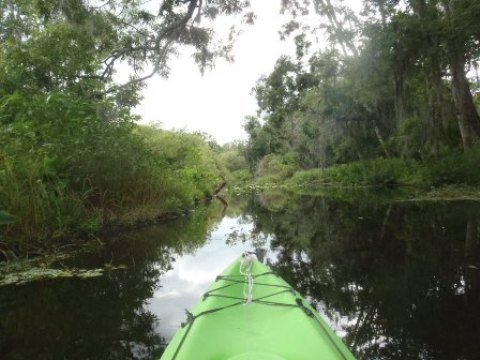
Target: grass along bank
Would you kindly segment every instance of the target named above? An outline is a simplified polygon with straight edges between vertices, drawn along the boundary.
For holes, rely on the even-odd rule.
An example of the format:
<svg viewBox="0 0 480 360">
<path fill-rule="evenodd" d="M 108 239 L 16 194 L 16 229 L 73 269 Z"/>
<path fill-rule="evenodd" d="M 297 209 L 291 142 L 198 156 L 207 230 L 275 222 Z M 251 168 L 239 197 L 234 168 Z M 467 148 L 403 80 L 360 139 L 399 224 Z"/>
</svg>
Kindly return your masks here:
<svg viewBox="0 0 480 360">
<path fill-rule="evenodd" d="M 282 186 L 292 191 L 315 191 L 319 189 L 403 186 L 411 188 L 413 193 L 423 198 L 460 198 L 464 197 L 480 199 L 480 172 L 480 146 L 477 146 L 467 152 L 463 153 L 456 153 L 437 159 L 417 161 L 411 159 L 393 158 L 389 159 L 381 158 L 332 166 L 327 168 L 302 170 L 295 166 L 291 160 L 285 160 L 278 156 L 270 155 L 271 159 L 267 159 L 268 164 L 263 166 L 261 172 L 257 171 L 256 185 L 264 188 Z"/>
<path fill-rule="evenodd" d="M 166 213 L 194 207 L 195 200 L 210 194 L 222 180 L 223 169 L 216 160 L 215 151 L 203 135 L 168 131 L 150 127 L 140 127 L 133 124 L 129 118 L 106 122 L 88 114 L 97 110 L 85 103 L 83 109 L 74 108 L 79 104 L 60 95 L 43 102 L 38 108 L 38 115 L 53 118 L 43 122 L 22 118 L 0 129 L 0 140 L 3 145 L 0 151 L 0 256 L 8 251 L 21 255 L 51 249 L 61 239 L 77 237 L 95 233 L 108 224 L 116 223 L 127 224 L 154 218 Z M 56 115 L 65 117 L 62 111 L 67 112 L 67 121 L 51 124 Z M 16 99 L 20 109 L 27 107 L 25 99 Z"/>
</svg>

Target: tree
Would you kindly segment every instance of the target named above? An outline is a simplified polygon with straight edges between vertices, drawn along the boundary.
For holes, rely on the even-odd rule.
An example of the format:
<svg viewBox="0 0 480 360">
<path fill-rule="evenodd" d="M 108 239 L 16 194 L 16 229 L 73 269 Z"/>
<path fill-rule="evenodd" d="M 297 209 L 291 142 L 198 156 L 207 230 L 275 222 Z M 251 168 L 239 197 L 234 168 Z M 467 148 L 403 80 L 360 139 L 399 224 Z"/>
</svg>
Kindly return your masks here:
<svg viewBox="0 0 480 360">
<path fill-rule="evenodd" d="M 45 51 L 55 50 L 62 53 L 52 53 L 45 59 L 50 59 L 48 64 L 62 70 L 52 72 L 38 58 L 34 58 L 28 65 L 29 70 L 38 74 L 45 81 L 51 84 L 66 86 L 84 79 L 97 80 L 104 84 L 110 84 L 106 92 L 116 92 L 127 87 L 134 87 L 155 74 L 168 75 L 168 61 L 176 52 L 179 46 L 191 46 L 195 50 L 194 59 L 202 69 L 211 66 L 216 56 L 228 56 L 229 44 L 213 45 L 213 30 L 206 26 L 202 26 L 201 19 L 206 18 L 210 25 L 217 16 L 239 13 L 249 4 L 241 0 L 222 0 L 205 3 L 201 0 L 164 0 L 156 8 L 139 0 L 125 1 L 110 1 L 103 3 L 84 0 L 70 0 L 66 1 L 52 0 L 21 1 L 7 0 L 0 4 L 1 21 L 0 36 L 8 52 L 13 47 L 24 47 L 43 40 Z M 114 72 L 120 63 L 128 63 L 133 70 L 129 81 L 122 85 L 112 84 Z M 78 66 L 69 66 L 76 61 Z"/>
<path fill-rule="evenodd" d="M 347 8 L 342 1 L 325 0 L 297 1 L 284 1 L 284 7 L 293 17 L 283 28 L 282 37 L 292 36 L 297 46 L 297 60 L 281 58 L 272 73 L 259 81 L 256 88 L 257 99 L 263 123 L 257 127 L 256 133 L 266 132 L 270 133 L 269 144 L 277 144 L 271 152 L 281 154 L 296 151 L 303 167 L 315 167 L 376 157 L 409 156 L 417 158 L 438 157 L 458 148 L 470 149 L 479 137 L 480 119 L 474 102 L 467 69 L 476 64 L 480 56 L 478 45 L 480 31 L 477 20 L 480 6 L 477 1 L 437 0 L 410 0 L 402 3 L 396 0 L 364 0 L 364 10 L 360 15 Z M 327 41 L 315 43 L 310 34 L 320 32 Z M 308 80 L 305 87 L 298 86 L 300 78 Z M 317 15 L 318 24 L 313 24 L 313 14 Z"/>
<path fill-rule="evenodd" d="M 191 155 L 177 159 L 181 169 L 172 166 L 157 154 L 142 134 L 134 131 L 136 118 L 130 111 L 138 102 L 143 81 L 156 74 L 167 76 L 169 62 L 182 46 L 193 49 L 194 59 L 202 69 L 212 65 L 217 56 L 229 56 L 230 42 L 217 43 L 212 27 L 215 17 L 236 14 L 246 9 L 248 4 L 241 0 L 168 0 L 152 3 L 141 0 L 108 1 L 86 0 L 0 0 L 0 144 L 0 201 L 2 208 L 18 218 L 17 222 L 1 228 L 14 238 L 49 239 L 54 232 L 59 238 L 69 232 L 94 232 L 116 212 L 125 214 L 134 208 L 154 203 L 172 209 L 193 204 L 193 196 L 209 192 L 218 173 L 207 155 L 202 153 L 203 146 L 191 147 Z M 126 83 L 116 83 L 115 72 L 126 64 L 132 72 Z M 15 251 L 28 253 L 30 242 L 18 242 Z"/>
<path fill-rule="evenodd" d="M 476 21 L 470 21 L 476 19 L 480 16 L 480 6 L 477 1 L 442 0 L 444 15 L 444 21 L 446 29 L 446 40 L 448 54 L 449 66 L 452 79 L 452 92 L 458 113 L 458 119 L 459 127 L 465 149 L 469 149 L 480 136 L 480 118 L 474 104 L 469 82 L 465 68 L 469 63 L 480 55 L 478 51 L 478 39 L 480 32 L 480 28 Z"/>
</svg>

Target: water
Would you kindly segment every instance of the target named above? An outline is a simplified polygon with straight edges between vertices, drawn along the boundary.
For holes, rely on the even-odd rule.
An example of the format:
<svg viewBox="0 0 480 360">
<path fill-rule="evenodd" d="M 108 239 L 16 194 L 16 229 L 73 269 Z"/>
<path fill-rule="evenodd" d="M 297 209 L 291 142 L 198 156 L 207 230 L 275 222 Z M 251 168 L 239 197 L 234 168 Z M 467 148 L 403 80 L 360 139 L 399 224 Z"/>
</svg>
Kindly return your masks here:
<svg viewBox="0 0 480 360">
<path fill-rule="evenodd" d="M 360 359 L 480 359 L 480 204 L 473 202 L 397 202 L 382 194 L 369 194 L 335 200 L 322 197 L 293 197 L 278 193 L 233 200 L 227 210 L 218 203 L 171 223 L 138 230 L 108 239 L 105 249 L 60 262 L 57 267 L 90 269 L 126 265 L 126 269 L 112 270 L 104 276 L 90 279 L 58 279 L 0 288 L 0 359 L 158 359 L 168 341 L 185 317 L 184 309 L 191 309 L 215 277 L 244 250 L 258 250 L 274 270 L 305 295 L 316 301 L 320 312 Z"/>
</svg>

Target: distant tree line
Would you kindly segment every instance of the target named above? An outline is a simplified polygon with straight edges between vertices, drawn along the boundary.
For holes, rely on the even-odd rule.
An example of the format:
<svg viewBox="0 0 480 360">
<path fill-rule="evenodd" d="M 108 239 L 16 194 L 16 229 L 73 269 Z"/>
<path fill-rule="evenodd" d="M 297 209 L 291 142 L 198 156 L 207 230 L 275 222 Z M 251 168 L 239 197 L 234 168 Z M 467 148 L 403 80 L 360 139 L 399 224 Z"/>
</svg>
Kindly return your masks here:
<svg viewBox="0 0 480 360">
<path fill-rule="evenodd" d="M 381 157 L 385 158 L 406 157 L 418 160 L 436 158 L 453 152 L 472 148 L 480 137 L 478 64 L 480 57 L 480 2 L 473 0 L 364 0 L 362 13 L 353 12 L 342 0 L 313 0 L 305 2 L 283 1 L 285 11 L 292 15 L 292 20 L 283 27 L 282 36 L 295 39 L 296 57 L 281 57 L 270 74 L 261 78 L 255 88 L 259 111 L 258 115 L 247 118 L 245 128 L 249 135 L 246 153 L 252 170 L 260 168 L 277 156 L 284 165 L 294 164 L 303 168 L 315 168 Z M 311 34 L 321 32 L 328 42 L 322 46 L 314 44 Z M 319 20 L 318 24 L 310 24 L 313 13 Z"/>
</svg>

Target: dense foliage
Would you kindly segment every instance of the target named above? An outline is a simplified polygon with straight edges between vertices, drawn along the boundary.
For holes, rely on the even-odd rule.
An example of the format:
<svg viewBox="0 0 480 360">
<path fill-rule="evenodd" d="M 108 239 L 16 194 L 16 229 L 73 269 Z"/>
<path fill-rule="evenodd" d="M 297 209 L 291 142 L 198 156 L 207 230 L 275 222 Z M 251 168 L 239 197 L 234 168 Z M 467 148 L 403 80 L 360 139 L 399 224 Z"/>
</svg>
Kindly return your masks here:
<svg viewBox="0 0 480 360">
<path fill-rule="evenodd" d="M 285 1 L 286 11 L 292 12 L 293 20 L 284 27 L 284 35 L 294 37 L 297 48 L 296 58 L 281 57 L 271 74 L 260 79 L 255 89 L 259 108 L 259 117 L 248 117 L 245 127 L 250 136 L 247 152 L 251 166 L 261 173 L 273 160 L 282 165 L 304 169 L 319 168 L 379 158 L 436 159 L 456 152 L 469 151 L 480 138 L 478 61 L 480 57 L 480 28 L 477 19 L 480 14 L 480 2 L 471 0 L 460 1 L 415 0 L 401 1 L 363 0 L 363 12 L 355 13 L 346 6 L 346 2 L 327 0 L 314 0 L 306 2 Z M 311 19 L 314 12 L 320 22 L 315 26 L 328 36 L 328 43 L 315 48 L 303 16 Z M 384 162 L 388 167 L 394 162 Z"/>
<path fill-rule="evenodd" d="M 155 216 L 163 212 L 191 206 L 194 200 L 212 192 L 221 180 L 219 168 L 212 159 L 213 151 L 206 138 L 201 136 L 137 128 L 131 110 L 138 102 L 142 82 L 155 74 L 168 75 L 168 61 L 181 45 L 189 47 L 201 69 L 211 66 L 216 56 L 229 56 L 230 43 L 217 43 L 210 27 L 217 16 L 241 12 L 248 5 L 242 1 L 219 1 L 204 3 L 198 0 L 169 0 L 156 4 L 137 0 L 100 2 L 85 0 L 5 0 L 0 3 L 0 220 L 4 237 L 0 243 L 0 252 L 39 250 L 48 242 L 35 240 L 51 237 L 62 237 L 73 232 L 93 232 L 107 221 L 117 220 L 126 221 Z M 119 67 L 131 73 L 126 83 L 115 82 L 115 74 Z M 30 240 L 20 244 L 11 239 Z M 209 21 L 200 23 L 202 17 Z"/>
</svg>

